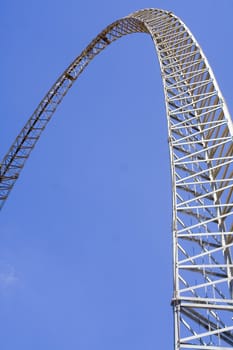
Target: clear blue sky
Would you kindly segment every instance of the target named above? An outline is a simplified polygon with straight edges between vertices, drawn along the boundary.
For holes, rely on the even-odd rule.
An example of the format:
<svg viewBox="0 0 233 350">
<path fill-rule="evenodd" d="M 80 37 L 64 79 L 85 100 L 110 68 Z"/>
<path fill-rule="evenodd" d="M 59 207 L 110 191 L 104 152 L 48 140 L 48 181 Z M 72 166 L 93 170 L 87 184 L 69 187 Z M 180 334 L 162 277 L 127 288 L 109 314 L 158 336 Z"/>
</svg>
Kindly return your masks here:
<svg viewBox="0 0 233 350">
<path fill-rule="evenodd" d="M 142 34 L 136 34 L 123 38 L 109 47 L 94 60 L 65 98 L 32 154 L 0 215 L 0 346 L 2 350 L 74 350 L 134 350 L 173 349 L 172 313 L 170 302 L 172 291 L 171 193 L 166 122 L 162 86 L 158 63 L 150 37 Z M 197 38 L 208 58 L 232 113 L 233 110 L 232 93 L 232 70 L 233 54 L 232 43 L 233 27 L 232 22 L 233 0 L 157 1 L 128 0 L 108 1 L 73 0 L 55 1 L 4 0 L 1 5 L 1 82 L 1 105 L 0 155 L 4 155 L 18 132 L 57 77 L 99 31 L 111 22 L 140 8 L 153 7 L 171 10 L 184 21 Z"/>
</svg>

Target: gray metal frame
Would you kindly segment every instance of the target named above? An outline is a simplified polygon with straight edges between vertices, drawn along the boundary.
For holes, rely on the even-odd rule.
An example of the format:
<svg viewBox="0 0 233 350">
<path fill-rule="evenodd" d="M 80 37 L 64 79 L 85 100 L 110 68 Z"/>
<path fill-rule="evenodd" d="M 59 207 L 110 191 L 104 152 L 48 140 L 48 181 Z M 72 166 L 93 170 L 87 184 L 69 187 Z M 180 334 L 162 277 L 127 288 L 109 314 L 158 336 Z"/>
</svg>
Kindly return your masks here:
<svg viewBox="0 0 233 350">
<path fill-rule="evenodd" d="M 132 14 L 111 24 L 98 35 L 72 63 L 58 79 L 43 99 L 18 136 L 3 160 L 0 171 L 0 205 L 4 204 L 26 161 L 45 127 L 65 95 L 90 61 L 110 43 L 127 34 L 141 32 L 150 34 L 154 42 L 159 59 L 162 75 L 165 96 L 172 177 L 173 213 L 173 246 L 174 292 L 172 302 L 174 313 L 175 349 L 207 349 L 211 350 L 232 349 L 233 343 L 233 266 L 232 257 L 233 235 L 233 125 L 225 102 L 207 60 L 195 39 L 182 21 L 170 12 L 157 9 L 145 9 Z"/>
</svg>

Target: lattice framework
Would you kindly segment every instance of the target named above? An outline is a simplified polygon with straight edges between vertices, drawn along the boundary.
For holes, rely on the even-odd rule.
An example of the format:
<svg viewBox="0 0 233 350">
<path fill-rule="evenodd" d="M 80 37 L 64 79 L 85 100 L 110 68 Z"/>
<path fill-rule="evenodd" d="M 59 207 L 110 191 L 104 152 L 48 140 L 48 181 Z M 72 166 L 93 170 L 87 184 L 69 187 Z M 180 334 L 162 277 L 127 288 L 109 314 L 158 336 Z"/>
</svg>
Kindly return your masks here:
<svg viewBox="0 0 233 350">
<path fill-rule="evenodd" d="M 193 36 L 180 19 L 170 12 L 156 9 L 145 9 L 132 14 L 111 24 L 99 34 L 71 64 L 58 79 L 42 100 L 17 137 L 1 164 L 0 181 L 0 205 L 4 204 L 26 161 L 44 129 L 61 101 L 78 77 L 93 58 L 115 40 L 125 35 L 142 31 L 151 35 L 159 58 L 164 88 L 166 106 L 172 178 L 173 208 L 173 247 L 174 291 L 172 302 L 174 313 L 175 349 L 207 349 L 211 350 L 232 349 L 233 337 L 232 313 L 233 309 L 233 264 L 232 260 L 233 228 L 233 125 L 226 105 L 210 67 L 201 49 Z"/>
</svg>

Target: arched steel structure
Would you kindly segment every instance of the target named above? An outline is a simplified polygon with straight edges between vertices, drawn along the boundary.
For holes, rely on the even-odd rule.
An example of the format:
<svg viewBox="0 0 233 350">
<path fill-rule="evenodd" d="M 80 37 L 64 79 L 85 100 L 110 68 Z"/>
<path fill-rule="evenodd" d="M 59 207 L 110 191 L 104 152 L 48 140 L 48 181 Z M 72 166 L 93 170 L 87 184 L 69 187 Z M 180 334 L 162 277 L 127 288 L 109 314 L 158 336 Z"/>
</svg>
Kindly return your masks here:
<svg viewBox="0 0 233 350">
<path fill-rule="evenodd" d="M 172 302 L 174 313 L 175 349 L 207 349 L 212 350 L 233 349 L 233 299 L 233 266 L 232 257 L 233 235 L 233 126 L 226 105 L 207 60 L 194 37 L 180 19 L 170 12 L 157 9 L 145 9 L 132 14 L 111 24 L 98 35 L 73 62 L 58 79 L 43 99 L 18 136 L 3 160 L 1 165 L 0 182 L 0 201 L 2 206 L 9 194 L 33 148 L 62 99 L 85 68 L 94 57 L 115 40 L 127 34 L 141 32 L 150 34 L 155 45 L 159 59 L 164 87 L 168 127 L 172 181 L 173 205 L 173 245 L 174 291 Z"/>
</svg>

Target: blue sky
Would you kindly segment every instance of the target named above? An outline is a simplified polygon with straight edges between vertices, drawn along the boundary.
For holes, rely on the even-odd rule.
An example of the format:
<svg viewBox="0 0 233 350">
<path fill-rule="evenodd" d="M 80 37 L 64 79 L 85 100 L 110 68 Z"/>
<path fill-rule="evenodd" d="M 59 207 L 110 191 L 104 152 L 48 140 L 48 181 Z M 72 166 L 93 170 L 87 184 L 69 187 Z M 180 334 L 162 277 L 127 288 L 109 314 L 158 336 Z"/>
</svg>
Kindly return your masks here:
<svg viewBox="0 0 233 350">
<path fill-rule="evenodd" d="M 1 238 L 0 253 L 0 347 L 5 350 L 52 350 L 80 349 L 85 350 L 173 349 L 172 311 L 170 305 L 172 290 L 171 194 L 166 122 L 162 86 L 158 63 L 150 37 L 143 34 L 135 34 L 121 39 L 109 47 L 93 61 L 63 101 L 31 156 L 1 213 L 0 226 Z M 113 21 L 141 8 L 154 7 L 171 10 L 186 23 L 200 43 L 213 69 L 231 112 L 233 111 L 232 94 L 232 24 L 233 2 L 229 0 L 207 0 L 159 1 L 121 0 L 112 2 L 104 0 L 28 1 L 7 0 L 3 2 L 1 8 L 1 108 L 0 155 L 4 155 L 15 137 L 43 96 L 63 70 L 102 29 Z"/>
</svg>

